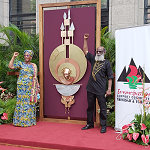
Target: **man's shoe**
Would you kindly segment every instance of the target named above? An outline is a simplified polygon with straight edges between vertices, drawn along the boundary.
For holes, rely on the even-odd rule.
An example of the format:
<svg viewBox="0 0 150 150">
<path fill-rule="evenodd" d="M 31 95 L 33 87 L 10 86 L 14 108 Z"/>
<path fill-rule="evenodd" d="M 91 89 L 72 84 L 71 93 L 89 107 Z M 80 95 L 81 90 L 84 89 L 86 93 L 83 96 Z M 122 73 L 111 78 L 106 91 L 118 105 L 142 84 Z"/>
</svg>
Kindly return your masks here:
<svg viewBox="0 0 150 150">
<path fill-rule="evenodd" d="M 106 128 L 107 127 L 103 126 L 102 125 L 100 133 L 101 132 L 102 133 L 106 133 Z"/>
<path fill-rule="evenodd" d="M 88 123 L 85 127 L 81 128 L 81 130 L 85 130 L 89 129 L 94 128 L 94 125 L 90 125 Z"/>
</svg>

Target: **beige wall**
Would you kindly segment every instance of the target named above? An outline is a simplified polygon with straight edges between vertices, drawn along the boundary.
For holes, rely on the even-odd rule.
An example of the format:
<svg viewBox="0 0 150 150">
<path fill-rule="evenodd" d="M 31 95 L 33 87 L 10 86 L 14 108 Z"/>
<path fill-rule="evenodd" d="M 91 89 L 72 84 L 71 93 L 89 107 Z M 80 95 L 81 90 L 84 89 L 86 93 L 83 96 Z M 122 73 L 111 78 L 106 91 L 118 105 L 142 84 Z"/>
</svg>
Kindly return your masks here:
<svg viewBox="0 0 150 150">
<path fill-rule="evenodd" d="M 6 26 L 10 25 L 9 24 L 9 0 L 0 0 L 0 24 Z"/>
<path fill-rule="evenodd" d="M 113 32 L 114 33 L 116 29 L 132 27 L 136 26 L 140 26 L 144 24 L 144 0 L 109 0 L 109 30 Z"/>
<path fill-rule="evenodd" d="M 9 0 L 0 0 L 0 25 L 4 26 L 8 26 L 9 24 Z M 0 43 L 3 43 L 5 41 L 0 40 Z M 1 37 L 2 37 L 1 33 L 0 36 Z"/>
</svg>

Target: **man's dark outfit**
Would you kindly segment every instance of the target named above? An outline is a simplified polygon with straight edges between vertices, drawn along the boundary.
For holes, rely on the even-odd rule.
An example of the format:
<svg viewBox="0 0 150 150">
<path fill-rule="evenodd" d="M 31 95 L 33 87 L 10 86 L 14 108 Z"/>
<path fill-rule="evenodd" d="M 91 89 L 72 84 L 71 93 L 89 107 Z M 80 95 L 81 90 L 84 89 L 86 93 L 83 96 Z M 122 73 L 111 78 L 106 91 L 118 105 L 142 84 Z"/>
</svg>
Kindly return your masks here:
<svg viewBox="0 0 150 150">
<path fill-rule="evenodd" d="M 94 126 L 93 117 L 94 110 L 96 101 L 96 97 L 98 99 L 98 103 L 100 107 L 100 122 L 101 126 L 106 126 L 106 120 L 107 110 L 105 94 L 106 92 L 106 87 L 107 79 L 111 79 L 113 78 L 113 74 L 110 63 L 109 61 L 105 59 L 104 61 L 95 61 L 95 56 L 88 52 L 86 56 L 87 60 L 91 63 L 91 72 L 88 83 L 86 88 L 87 90 L 87 98 L 88 102 L 87 115 L 87 124 L 91 126 Z"/>
</svg>

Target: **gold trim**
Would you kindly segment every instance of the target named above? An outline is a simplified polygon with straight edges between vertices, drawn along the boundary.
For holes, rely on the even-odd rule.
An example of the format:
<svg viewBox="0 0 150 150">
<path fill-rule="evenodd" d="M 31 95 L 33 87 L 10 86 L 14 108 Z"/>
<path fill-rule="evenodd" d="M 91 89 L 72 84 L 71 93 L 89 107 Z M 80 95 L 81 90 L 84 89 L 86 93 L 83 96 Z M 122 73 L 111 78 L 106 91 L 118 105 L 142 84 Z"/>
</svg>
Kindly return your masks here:
<svg viewBox="0 0 150 150">
<path fill-rule="evenodd" d="M 39 6 L 39 60 L 40 76 L 40 120 L 42 120 L 43 116 L 43 94 L 44 96 L 43 90 L 43 86 L 44 74 L 43 70 L 44 72 L 43 65 L 43 8 L 40 4 Z"/>
<path fill-rule="evenodd" d="M 44 116 L 43 115 L 43 84 L 44 79 L 43 76 L 43 10 L 44 8 L 53 7 L 61 7 L 66 6 L 83 5 L 95 4 L 97 5 L 96 10 L 97 8 L 96 25 L 96 48 L 100 46 L 100 42 L 101 36 L 100 32 L 101 24 L 101 0 L 91 0 L 87 1 L 80 1 L 70 2 L 58 3 L 42 4 L 39 5 L 39 57 L 40 63 L 39 61 L 40 65 L 40 98 L 41 96 L 40 101 L 40 120 L 43 120 Z M 99 115 L 97 111 L 96 112 L 96 123 L 99 124 Z M 96 103 L 96 111 L 98 108 L 98 103 Z"/>
<path fill-rule="evenodd" d="M 6 143 L 0 143 L 0 145 L 9 146 L 20 147 L 25 148 L 29 148 L 41 150 L 61 150 L 59 149 L 53 149 L 49 148 L 35 147 L 22 145 L 18 145 Z"/>
<path fill-rule="evenodd" d="M 97 0 L 97 8 L 96 6 L 97 10 L 96 8 L 97 15 L 96 20 L 96 48 L 98 48 L 101 44 L 101 0 Z M 100 126 L 99 114 L 97 110 L 99 109 L 98 100 L 96 102 L 96 125 L 99 126 Z"/>
<path fill-rule="evenodd" d="M 86 5 L 93 4 L 97 4 L 97 0 L 90 0 L 86 1 L 79 1 L 69 2 L 55 3 L 44 4 L 40 4 L 43 8 L 56 7 L 70 6 L 79 5 Z"/>
<path fill-rule="evenodd" d="M 76 124 L 85 125 L 86 123 L 86 121 L 74 120 L 61 119 L 47 118 L 43 118 L 43 121 L 53 122 L 60 123 L 65 123 Z"/>
<path fill-rule="evenodd" d="M 96 72 L 99 72 L 103 66 L 105 62 L 99 63 L 101 62 L 96 61 L 93 68 L 92 73 L 92 75 L 95 81 L 96 81 L 96 77 L 94 76 L 98 73 Z"/>
</svg>

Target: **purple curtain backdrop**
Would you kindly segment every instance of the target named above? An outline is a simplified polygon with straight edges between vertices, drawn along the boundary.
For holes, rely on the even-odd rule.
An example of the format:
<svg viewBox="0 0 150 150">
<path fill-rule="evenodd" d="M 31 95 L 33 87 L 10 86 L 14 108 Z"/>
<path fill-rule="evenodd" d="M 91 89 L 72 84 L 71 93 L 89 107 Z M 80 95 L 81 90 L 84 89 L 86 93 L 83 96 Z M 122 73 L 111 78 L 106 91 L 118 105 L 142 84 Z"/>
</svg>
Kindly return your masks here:
<svg viewBox="0 0 150 150">
<path fill-rule="evenodd" d="M 63 9 L 59 10 L 45 10 L 44 13 L 44 115 L 45 117 L 58 118 L 67 118 L 67 114 L 65 114 L 65 108 L 63 104 L 61 102 L 61 96 L 57 91 L 54 85 L 52 84 L 58 84 L 58 83 L 53 77 L 50 72 L 49 67 L 49 59 L 52 52 L 57 46 L 61 45 L 60 27 L 62 22 L 63 22 L 63 16 L 64 12 L 68 13 L 68 9 Z M 71 22 L 73 21 L 75 27 L 74 36 L 74 44 L 81 48 L 82 50 L 83 46 L 83 37 L 84 33 L 89 33 L 90 35 L 88 42 L 89 51 L 94 54 L 95 46 L 95 7 L 85 7 L 83 8 L 72 8 L 70 9 L 71 15 Z M 70 114 L 71 119 L 84 120 L 86 120 L 87 99 L 86 84 L 87 84 L 90 73 L 90 65 L 88 62 L 88 67 L 85 76 L 76 84 L 82 84 L 82 85 L 79 90 L 74 96 L 75 96 L 75 102 L 72 106 L 70 110 Z"/>
</svg>

